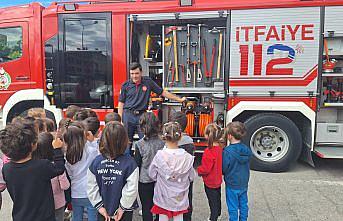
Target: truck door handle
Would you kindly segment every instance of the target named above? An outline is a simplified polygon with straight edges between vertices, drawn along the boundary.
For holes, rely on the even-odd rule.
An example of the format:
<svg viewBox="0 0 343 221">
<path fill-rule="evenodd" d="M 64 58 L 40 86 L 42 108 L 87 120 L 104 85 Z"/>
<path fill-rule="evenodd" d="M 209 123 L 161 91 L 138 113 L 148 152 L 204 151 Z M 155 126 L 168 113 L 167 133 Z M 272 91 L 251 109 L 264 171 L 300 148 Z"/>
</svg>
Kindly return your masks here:
<svg viewBox="0 0 343 221">
<path fill-rule="evenodd" d="M 19 80 L 27 80 L 30 78 L 27 76 L 18 76 L 14 79 Z"/>
<path fill-rule="evenodd" d="M 334 125 L 330 125 L 328 126 L 327 127 L 327 131 L 330 133 L 338 133 L 338 129 L 339 131 L 338 126 Z"/>
</svg>

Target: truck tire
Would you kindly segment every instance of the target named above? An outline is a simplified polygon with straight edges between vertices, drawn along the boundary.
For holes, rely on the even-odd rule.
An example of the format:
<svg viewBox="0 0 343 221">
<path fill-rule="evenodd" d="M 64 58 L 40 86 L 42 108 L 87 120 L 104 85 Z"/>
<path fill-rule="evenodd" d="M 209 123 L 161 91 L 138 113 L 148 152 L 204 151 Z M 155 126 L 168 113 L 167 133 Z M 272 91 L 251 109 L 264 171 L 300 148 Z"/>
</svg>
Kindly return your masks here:
<svg viewBox="0 0 343 221">
<path fill-rule="evenodd" d="M 260 171 L 273 172 L 280 172 L 287 171 L 299 157 L 302 147 L 302 139 L 301 134 L 297 126 L 288 118 L 280 114 L 274 113 L 262 113 L 251 117 L 244 122 L 248 132 L 242 141 L 251 148 L 253 155 L 250 163 L 251 169 Z"/>
</svg>

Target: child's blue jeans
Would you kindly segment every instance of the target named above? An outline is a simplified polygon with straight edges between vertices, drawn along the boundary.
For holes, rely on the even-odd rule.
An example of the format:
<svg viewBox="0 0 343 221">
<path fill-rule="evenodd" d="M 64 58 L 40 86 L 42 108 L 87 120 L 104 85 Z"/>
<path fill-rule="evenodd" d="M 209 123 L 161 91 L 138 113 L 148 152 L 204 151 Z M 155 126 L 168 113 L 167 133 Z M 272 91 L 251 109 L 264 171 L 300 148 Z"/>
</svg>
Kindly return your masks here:
<svg viewBox="0 0 343 221">
<path fill-rule="evenodd" d="M 239 190 L 228 188 L 230 187 L 226 187 L 226 200 L 228 208 L 229 216 L 229 221 L 247 221 L 248 215 L 248 202 L 247 189 L 237 189 Z M 239 212 L 239 217 L 238 214 L 238 210 Z"/>
<path fill-rule="evenodd" d="M 88 221 L 97 221 L 97 210 L 91 204 L 88 198 L 72 198 L 72 202 L 73 216 L 72 220 L 75 221 L 82 221 L 83 219 L 83 217 L 84 209 L 87 209 Z"/>
</svg>

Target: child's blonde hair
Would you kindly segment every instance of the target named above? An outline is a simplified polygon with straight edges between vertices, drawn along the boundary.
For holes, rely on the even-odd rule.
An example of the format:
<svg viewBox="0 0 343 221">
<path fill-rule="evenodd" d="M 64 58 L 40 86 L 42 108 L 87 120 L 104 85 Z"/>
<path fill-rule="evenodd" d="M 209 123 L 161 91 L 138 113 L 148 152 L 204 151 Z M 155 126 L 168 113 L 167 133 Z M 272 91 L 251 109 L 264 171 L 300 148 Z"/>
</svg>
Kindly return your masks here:
<svg viewBox="0 0 343 221">
<path fill-rule="evenodd" d="M 46 118 L 46 113 L 44 109 L 42 108 L 30 108 L 28 111 L 27 116 L 35 118 Z"/>
</svg>

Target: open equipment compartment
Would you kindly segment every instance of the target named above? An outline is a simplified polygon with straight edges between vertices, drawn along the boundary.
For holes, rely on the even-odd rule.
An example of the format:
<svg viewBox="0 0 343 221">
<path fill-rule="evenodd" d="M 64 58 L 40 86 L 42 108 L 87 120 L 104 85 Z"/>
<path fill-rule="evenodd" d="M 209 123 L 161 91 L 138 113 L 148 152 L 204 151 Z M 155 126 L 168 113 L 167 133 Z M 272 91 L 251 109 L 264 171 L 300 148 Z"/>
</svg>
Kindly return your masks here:
<svg viewBox="0 0 343 221">
<path fill-rule="evenodd" d="M 194 138 L 199 138 L 194 140 L 200 144 L 203 140 L 205 126 L 210 123 L 217 122 L 220 126 L 224 126 L 224 113 L 226 93 L 224 88 L 226 61 L 226 50 L 229 26 L 228 28 L 227 12 L 221 11 L 195 12 L 131 15 L 129 16 L 130 24 L 130 62 L 138 62 L 142 65 L 143 71 L 143 75 L 148 75 L 159 85 L 166 90 L 171 92 L 188 98 L 187 102 L 182 104 L 152 96 L 150 107 L 153 110 L 157 110 L 163 123 L 168 121 L 169 117 L 173 112 L 181 110 L 187 114 L 188 122 L 187 133 Z"/>
<path fill-rule="evenodd" d="M 342 26 L 336 24 L 337 13 L 341 14 L 343 11 L 343 7 L 326 7 L 324 31 L 323 36 L 323 56 L 321 94 L 319 108 L 317 118 L 317 122 L 316 143 L 320 146 L 341 146 L 343 143 L 343 68 L 343 30 Z"/>
</svg>

